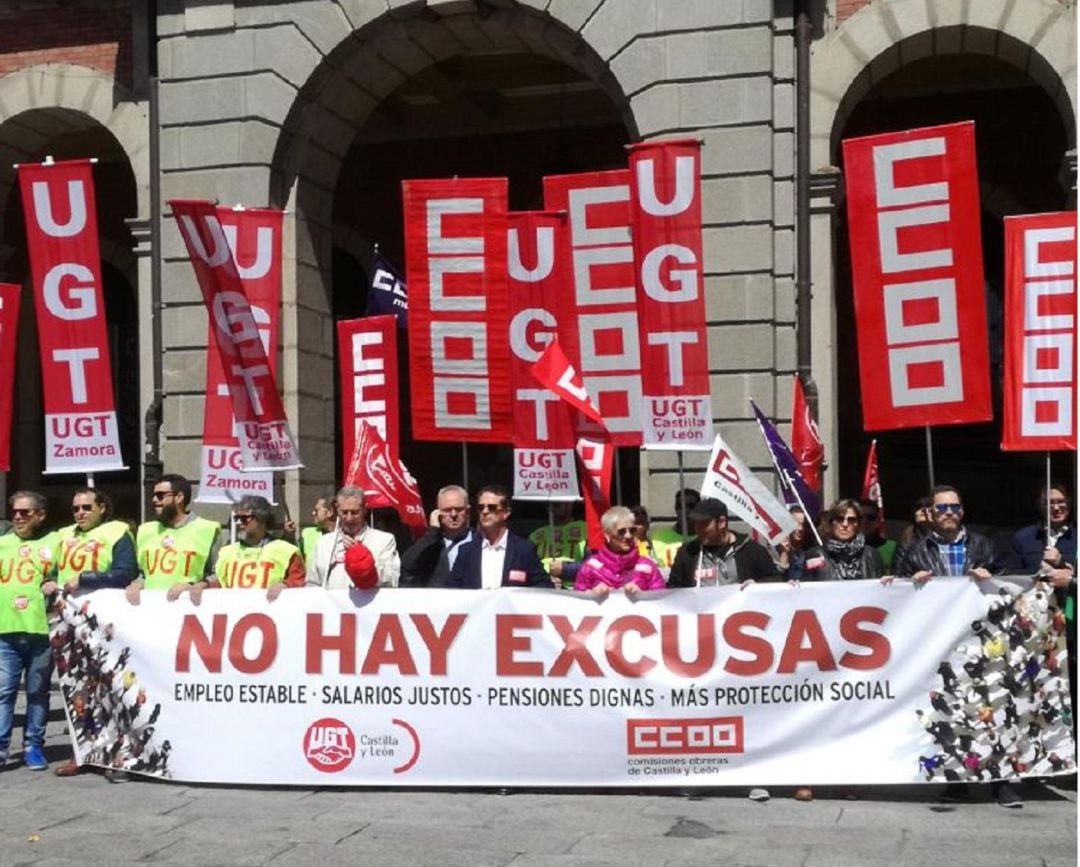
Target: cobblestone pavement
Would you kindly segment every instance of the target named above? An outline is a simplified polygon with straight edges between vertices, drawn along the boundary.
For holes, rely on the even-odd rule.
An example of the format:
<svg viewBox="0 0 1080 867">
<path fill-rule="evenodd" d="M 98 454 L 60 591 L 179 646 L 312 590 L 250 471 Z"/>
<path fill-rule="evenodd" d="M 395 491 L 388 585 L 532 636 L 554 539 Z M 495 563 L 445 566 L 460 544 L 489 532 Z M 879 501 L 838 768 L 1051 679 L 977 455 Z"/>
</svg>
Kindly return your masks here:
<svg viewBox="0 0 1080 867">
<path fill-rule="evenodd" d="M 745 790 L 712 790 L 697 798 L 673 790 L 656 792 L 482 791 L 403 790 L 261 789 L 134 781 L 117 785 L 92 772 L 67 780 L 21 767 L 18 729 L 10 761 L 0 776 L 0 864 L 114 865 L 141 862 L 188 864 L 268 864 L 489 865 L 590 867 L 594 865 L 744 865 L 748 867 L 803 867 L 889 865 L 1060 867 L 1077 864 L 1077 808 L 1074 776 L 1057 785 L 1025 784 L 1025 808 L 1008 812 L 989 800 L 986 788 L 975 788 L 970 804 L 939 805 L 940 786 L 863 789 L 853 801 L 837 790 L 821 791 L 811 804 L 791 800 L 791 790 L 773 790 L 773 800 L 762 804 L 748 801 Z M 54 766 L 71 755 L 55 698 L 46 753 Z"/>
</svg>

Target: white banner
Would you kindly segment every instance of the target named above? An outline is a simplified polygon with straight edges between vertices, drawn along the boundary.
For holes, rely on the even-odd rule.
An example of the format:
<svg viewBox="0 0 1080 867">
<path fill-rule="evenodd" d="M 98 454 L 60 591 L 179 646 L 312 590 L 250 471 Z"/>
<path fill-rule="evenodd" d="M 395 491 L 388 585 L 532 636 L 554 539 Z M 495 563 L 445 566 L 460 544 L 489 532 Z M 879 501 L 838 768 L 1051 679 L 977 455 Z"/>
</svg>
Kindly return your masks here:
<svg viewBox="0 0 1080 867">
<path fill-rule="evenodd" d="M 763 484 L 724 441 L 720 434 L 716 434 L 712 451 L 700 493 L 703 498 L 715 498 L 724 502 L 730 513 L 746 522 L 752 529 L 773 544 L 787 537 L 797 526 L 789 511 Z"/>
<path fill-rule="evenodd" d="M 581 500 L 576 461 L 575 449 L 515 448 L 513 453 L 514 467 L 513 499 L 543 501 L 554 500 Z"/>
<path fill-rule="evenodd" d="M 118 591 L 100 591 L 65 607 L 52 638 L 79 760 L 180 780 L 223 783 L 376 786 L 620 786 L 888 784 L 1066 773 L 1073 765 L 1063 620 L 1044 592 L 985 596 L 967 579 L 936 579 L 920 589 L 909 583 L 848 582 L 677 590 L 598 599 L 560 591 L 383 590 L 364 592 L 289 589 L 273 604 L 259 591 L 207 591 L 200 607 L 145 591 L 137 609 Z"/>
</svg>

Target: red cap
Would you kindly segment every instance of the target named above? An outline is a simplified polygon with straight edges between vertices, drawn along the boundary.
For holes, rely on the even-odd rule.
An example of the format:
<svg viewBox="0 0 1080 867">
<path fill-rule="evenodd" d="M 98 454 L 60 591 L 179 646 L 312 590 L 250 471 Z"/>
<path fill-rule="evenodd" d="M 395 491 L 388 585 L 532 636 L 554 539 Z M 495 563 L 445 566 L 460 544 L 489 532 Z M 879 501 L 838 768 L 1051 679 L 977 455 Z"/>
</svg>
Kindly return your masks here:
<svg viewBox="0 0 1080 867">
<path fill-rule="evenodd" d="M 369 549 L 361 543 L 357 542 L 345 552 L 344 567 L 356 589 L 366 590 L 375 588 L 378 583 L 378 574 L 374 558 Z"/>
</svg>

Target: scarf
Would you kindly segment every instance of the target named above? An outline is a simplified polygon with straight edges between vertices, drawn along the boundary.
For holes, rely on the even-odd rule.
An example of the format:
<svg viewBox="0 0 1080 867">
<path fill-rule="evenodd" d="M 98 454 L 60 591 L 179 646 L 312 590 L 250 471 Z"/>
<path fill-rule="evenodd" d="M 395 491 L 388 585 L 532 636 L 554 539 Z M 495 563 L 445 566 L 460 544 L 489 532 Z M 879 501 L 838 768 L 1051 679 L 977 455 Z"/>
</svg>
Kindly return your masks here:
<svg viewBox="0 0 1080 867">
<path fill-rule="evenodd" d="M 865 545 L 865 537 L 860 533 L 849 541 L 844 541 L 833 538 L 826 541 L 826 549 L 837 577 L 842 580 L 853 580 L 862 578 L 862 555 Z"/>
</svg>

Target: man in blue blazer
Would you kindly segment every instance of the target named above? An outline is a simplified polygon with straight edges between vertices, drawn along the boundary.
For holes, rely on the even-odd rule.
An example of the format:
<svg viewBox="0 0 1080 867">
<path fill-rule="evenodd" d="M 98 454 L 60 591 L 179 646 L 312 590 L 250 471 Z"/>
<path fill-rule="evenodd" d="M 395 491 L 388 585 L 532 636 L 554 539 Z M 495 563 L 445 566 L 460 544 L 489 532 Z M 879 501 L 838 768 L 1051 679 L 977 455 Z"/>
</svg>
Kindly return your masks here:
<svg viewBox="0 0 1080 867">
<path fill-rule="evenodd" d="M 509 532 L 507 525 L 511 513 L 509 492 L 499 485 L 489 485 L 478 491 L 477 499 L 478 527 L 471 540 L 460 546 L 448 581 L 445 586 L 466 589 L 492 589 L 500 587 L 552 587 L 552 581 L 541 565 L 535 546 L 528 540 Z"/>
</svg>

